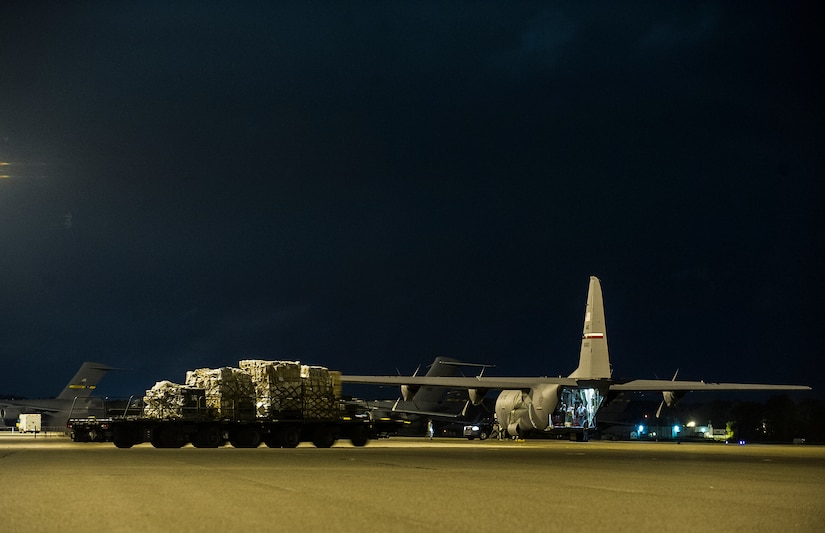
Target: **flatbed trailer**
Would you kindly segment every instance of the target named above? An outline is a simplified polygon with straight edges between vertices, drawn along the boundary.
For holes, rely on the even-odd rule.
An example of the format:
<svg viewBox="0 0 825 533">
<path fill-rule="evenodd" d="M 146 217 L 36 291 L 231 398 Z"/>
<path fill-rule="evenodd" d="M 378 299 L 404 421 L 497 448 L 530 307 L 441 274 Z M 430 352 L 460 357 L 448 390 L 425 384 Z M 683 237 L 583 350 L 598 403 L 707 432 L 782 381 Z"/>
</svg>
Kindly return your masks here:
<svg viewBox="0 0 825 533">
<path fill-rule="evenodd" d="M 389 419 L 373 420 L 365 403 L 357 400 L 339 400 L 340 416 L 321 419 L 302 418 L 299 413 L 289 413 L 294 416 L 247 419 L 213 419 L 205 409 L 195 409 L 182 417 L 166 418 L 147 417 L 142 415 L 143 408 L 141 400 L 131 399 L 127 401 L 105 399 L 96 416 L 69 419 L 67 426 L 71 439 L 76 442 L 113 442 L 116 447 L 127 448 L 147 442 L 158 448 L 179 448 L 189 443 L 198 448 L 217 448 L 228 443 L 237 448 L 255 448 L 262 444 L 274 448 L 293 448 L 302 442 L 312 442 L 317 448 L 331 447 L 337 440 L 346 439 L 356 446 L 365 446 L 370 439 L 384 438 L 396 432 L 402 421 Z"/>
<path fill-rule="evenodd" d="M 276 361 L 248 359 L 239 361 L 239 367 L 204 368 L 187 371 L 185 385 L 160 380 L 141 397 L 132 397 L 127 400 L 100 399 L 100 405 L 90 408 L 84 418 L 69 418 L 68 427 L 72 439 L 77 442 L 110 441 L 121 449 L 148 442 L 157 448 L 179 448 L 189 443 L 198 448 L 214 448 L 229 443 L 238 448 L 254 448 L 263 443 L 270 447 L 292 448 L 303 442 L 311 442 L 318 448 L 328 448 L 340 439 L 348 439 L 356 446 L 364 446 L 369 440 L 393 433 L 402 422 L 391 420 L 374 420 L 366 401 L 340 396 L 340 373 L 330 371 L 326 367 L 302 365 L 297 361 Z"/>
</svg>

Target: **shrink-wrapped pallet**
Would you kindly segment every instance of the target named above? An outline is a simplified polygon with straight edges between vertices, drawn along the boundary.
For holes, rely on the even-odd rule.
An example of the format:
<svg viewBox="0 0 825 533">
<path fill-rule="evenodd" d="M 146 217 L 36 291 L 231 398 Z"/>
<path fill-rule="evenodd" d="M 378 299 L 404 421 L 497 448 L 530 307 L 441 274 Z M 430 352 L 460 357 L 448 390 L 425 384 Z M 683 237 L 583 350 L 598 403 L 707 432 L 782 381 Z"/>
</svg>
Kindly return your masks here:
<svg viewBox="0 0 825 533">
<path fill-rule="evenodd" d="M 159 381 L 151 389 L 147 390 L 144 399 L 144 416 L 149 418 L 166 419 L 179 419 L 197 416 L 205 412 L 205 389 L 177 384 L 167 381 Z"/>
<path fill-rule="evenodd" d="M 255 418 L 255 411 L 256 391 L 250 374 L 245 370 L 229 367 L 222 367 L 217 369 L 203 368 L 187 372 L 186 381 L 187 385 L 204 389 L 206 397 L 206 406 L 209 416 L 214 418 L 240 420 L 247 420 Z"/>
<path fill-rule="evenodd" d="M 334 398 L 330 396 L 312 396 L 306 395 L 303 400 L 303 410 L 302 414 L 305 419 L 318 420 L 335 420 L 341 415 L 339 402 Z"/>
<path fill-rule="evenodd" d="M 321 366 L 317 366 L 301 365 L 301 376 L 304 381 L 304 394 L 309 397 L 316 398 L 328 398 L 334 396 L 333 385 L 333 380 L 328 368 Z"/>
<path fill-rule="evenodd" d="M 304 396 L 303 401 L 303 417 L 309 419 L 335 419 L 340 415 L 338 411 L 339 405 L 336 399 L 333 375 L 326 367 L 318 366 L 302 365 L 301 370 Z"/>
<path fill-rule="evenodd" d="M 249 373 L 255 386 L 256 408 L 258 416 L 269 418 L 288 418 L 300 416 L 302 411 L 303 386 L 301 376 L 301 364 L 296 361 L 243 360 L 238 363 L 241 369 Z"/>
</svg>

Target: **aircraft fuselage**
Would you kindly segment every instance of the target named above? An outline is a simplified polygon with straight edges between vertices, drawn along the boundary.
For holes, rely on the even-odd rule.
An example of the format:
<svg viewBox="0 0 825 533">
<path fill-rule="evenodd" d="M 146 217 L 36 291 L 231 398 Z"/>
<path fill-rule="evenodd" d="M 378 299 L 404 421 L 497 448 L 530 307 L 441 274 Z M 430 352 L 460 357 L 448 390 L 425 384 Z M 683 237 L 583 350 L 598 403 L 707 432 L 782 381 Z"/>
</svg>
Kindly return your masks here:
<svg viewBox="0 0 825 533">
<path fill-rule="evenodd" d="M 596 414 L 604 399 L 604 393 L 597 388 L 575 388 L 552 384 L 541 384 L 526 391 L 520 390 L 503 390 L 496 401 L 496 417 L 511 436 L 522 436 L 531 432 L 561 432 L 596 428 Z"/>
</svg>

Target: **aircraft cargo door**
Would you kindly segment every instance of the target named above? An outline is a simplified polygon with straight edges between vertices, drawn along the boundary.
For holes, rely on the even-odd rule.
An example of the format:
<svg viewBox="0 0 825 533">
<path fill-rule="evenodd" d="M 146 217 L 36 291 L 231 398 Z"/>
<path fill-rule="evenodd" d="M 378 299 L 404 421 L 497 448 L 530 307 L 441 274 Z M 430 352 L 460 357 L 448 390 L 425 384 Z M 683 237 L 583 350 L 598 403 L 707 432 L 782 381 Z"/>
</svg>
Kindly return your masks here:
<svg viewBox="0 0 825 533">
<path fill-rule="evenodd" d="M 596 427 L 596 414 L 604 399 L 604 395 L 596 388 L 579 388 L 565 387 L 561 390 L 560 399 L 553 417 L 553 429 L 570 428 L 591 429 Z"/>
</svg>

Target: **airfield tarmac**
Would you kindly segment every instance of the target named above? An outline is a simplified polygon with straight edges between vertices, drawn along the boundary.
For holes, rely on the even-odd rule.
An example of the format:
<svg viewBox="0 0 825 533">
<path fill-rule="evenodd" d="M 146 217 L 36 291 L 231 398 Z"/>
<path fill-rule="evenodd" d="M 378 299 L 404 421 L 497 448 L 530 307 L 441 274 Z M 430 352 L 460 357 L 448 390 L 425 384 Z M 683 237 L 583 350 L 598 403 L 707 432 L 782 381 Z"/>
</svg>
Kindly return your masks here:
<svg viewBox="0 0 825 533">
<path fill-rule="evenodd" d="M 295 449 L 194 449 L 155 449 L 145 444 L 121 451 L 109 443 L 73 443 L 62 437 L 1 436 L 0 457 L 4 515 L 0 527 L 7 532 L 141 531 L 174 532 L 205 531 L 543 531 L 825 531 L 825 448 L 817 446 L 786 446 L 624 442 L 510 441 L 398 438 L 371 442 L 362 449 L 341 442 L 329 449 L 317 449 L 306 443 Z"/>
</svg>

